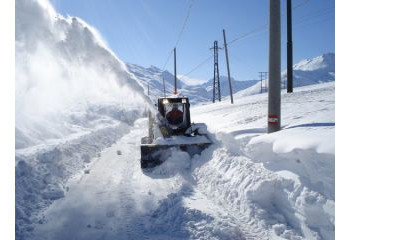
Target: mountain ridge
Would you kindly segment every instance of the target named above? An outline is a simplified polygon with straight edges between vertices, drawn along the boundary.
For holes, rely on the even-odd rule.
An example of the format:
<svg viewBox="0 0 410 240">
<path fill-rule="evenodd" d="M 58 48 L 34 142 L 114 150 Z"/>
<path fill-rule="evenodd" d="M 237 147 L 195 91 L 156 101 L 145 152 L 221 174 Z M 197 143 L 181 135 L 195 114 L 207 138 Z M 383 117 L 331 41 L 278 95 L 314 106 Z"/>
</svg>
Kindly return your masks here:
<svg viewBox="0 0 410 240">
<path fill-rule="evenodd" d="M 306 58 L 293 65 L 294 87 L 298 87 L 325 82 L 335 81 L 335 53 L 328 52 L 312 58 Z M 148 94 L 148 84 L 150 91 L 150 98 L 155 102 L 156 98 L 164 96 L 164 91 L 163 80 L 165 83 L 165 89 L 166 95 L 172 95 L 174 87 L 174 75 L 167 70 L 163 71 L 159 68 L 152 65 L 146 68 L 132 63 L 126 63 L 129 72 L 133 74 Z M 179 75 L 177 83 L 178 90 L 180 94 L 189 97 L 192 103 L 195 104 L 212 101 L 213 93 L 213 77 L 205 82 L 198 84 L 185 84 L 186 79 L 180 80 L 185 77 Z M 260 92 L 260 80 L 237 80 L 232 77 L 232 82 L 233 94 L 249 88 L 253 89 L 248 93 L 256 94 Z M 221 97 L 229 96 L 229 86 L 227 76 L 221 75 L 220 80 Z M 287 76 L 287 69 L 281 71 L 281 82 L 282 88 L 286 88 Z"/>
</svg>

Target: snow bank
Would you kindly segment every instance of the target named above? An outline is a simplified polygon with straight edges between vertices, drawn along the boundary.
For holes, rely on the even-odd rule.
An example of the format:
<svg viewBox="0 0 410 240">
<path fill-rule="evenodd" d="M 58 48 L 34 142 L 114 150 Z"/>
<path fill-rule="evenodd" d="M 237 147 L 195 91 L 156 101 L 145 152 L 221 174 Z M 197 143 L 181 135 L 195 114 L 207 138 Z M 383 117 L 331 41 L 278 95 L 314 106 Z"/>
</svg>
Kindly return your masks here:
<svg viewBox="0 0 410 240">
<path fill-rule="evenodd" d="M 54 145 L 41 146 L 35 149 L 25 149 L 16 151 L 15 186 L 16 226 L 16 239 L 24 239 L 32 230 L 32 224 L 41 222 L 41 215 L 38 214 L 54 200 L 64 197 L 65 192 L 70 190 L 64 186 L 68 179 L 81 172 L 81 170 L 87 168 L 98 155 L 101 150 L 110 145 L 130 130 L 130 126 L 120 122 L 118 125 L 97 130 L 91 134 L 87 134 L 72 140 Z"/>
<path fill-rule="evenodd" d="M 311 189 L 304 184 L 297 175 L 289 171 L 272 171 L 266 168 L 261 164 L 255 164 L 253 160 L 242 155 L 233 154 L 225 148 L 220 148 L 208 152 L 199 159 L 193 159 L 203 165 L 194 170 L 194 176 L 197 181 L 198 189 L 206 194 L 229 212 L 233 221 L 243 232 L 247 239 L 334 239 L 334 201 Z"/>
<path fill-rule="evenodd" d="M 194 121 L 200 119 L 206 123 L 211 131 L 216 133 L 217 146 L 204 152 L 200 158 L 194 159 L 194 175 L 200 190 L 225 208 L 227 212 L 234 213 L 231 217 L 248 239 L 334 239 L 335 223 L 334 207 L 335 203 L 335 155 L 334 132 L 335 128 L 334 111 L 334 82 L 297 88 L 293 94 L 282 93 L 282 131 L 266 135 L 267 105 L 267 93 L 246 96 L 243 91 L 232 106 L 229 101 L 208 105 L 193 107 L 192 112 Z M 215 121 L 215 119 L 224 119 L 224 121 Z"/>
<path fill-rule="evenodd" d="M 334 134 L 330 131 L 326 131 L 326 127 L 329 127 L 333 129 L 334 123 L 323 124 L 323 128 L 319 129 L 314 127 L 322 125 L 313 123 L 310 125 L 305 125 L 308 127 L 312 125 L 313 129 L 304 129 L 302 132 L 295 128 L 291 128 L 286 131 L 281 131 L 277 133 L 265 135 L 253 138 L 249 143 L 251 145 L 255 145 L 259 146 L 265 144 L 271 145 L 273 152 L 282 153 L 290 152 L 296 149 L 312 149 L 319 153 L 326 153 L 335 154 L 335 143 Z"/>
</svg>

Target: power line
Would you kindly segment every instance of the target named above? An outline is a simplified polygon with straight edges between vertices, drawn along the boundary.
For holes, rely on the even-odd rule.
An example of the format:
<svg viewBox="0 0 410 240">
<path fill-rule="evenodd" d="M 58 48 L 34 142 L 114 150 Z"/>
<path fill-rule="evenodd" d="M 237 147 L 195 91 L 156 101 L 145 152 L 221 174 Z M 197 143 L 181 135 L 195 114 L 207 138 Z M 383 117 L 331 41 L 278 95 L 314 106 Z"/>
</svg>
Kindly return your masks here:
<svg viewBox="0 0 410 240">
<path fill-rule="evenodd" d="M 196 66 L 186 74 L 183 75 L 185 76 L 189 76 L 189 74 L 190 74 L 206 63 L 214 56 L 212 55 L 211 55 L 208 57 L 199 64 Z"/>
<path fill-rule="evenodd" d="M 230 56 L 232 56 L 234 61 L 233 62 L 234 64 L 232 65 L 238 66 L 238 65 L 242 67 L 240 68 L 245 68 L 249 71 L 251 72 L 255 72 L 256 70 L 254 68 L 250 67 L 250 64 L 246 62 L 246 61 L 241 58 L 239 58 L 235 53 L 234 55 L 231 51 L 230 53 Z M 253 80 L 257 80 L 255 77 Z"/>
<path fill-rule="evenodd" d="M 227 44 L 231 44 L 237 41 L 239 41 L 243 39 L 252 35 L 252 34 L 256 34 L 267 31 L 267 24 L 263 26 L 246 33 L 234 39 L 227 43 Z M 189 74 L 190 74 L 196 70 L 210 60 L 213 56 L 213 54 L 205 59 L 191 70 L 186 74 L 183 75 L 185 76 L 189 76 Z M 221 49 L 223 49 L 222 47 Z"/>
<path fill-rule="evenodd" d="M 328 14 L 332 12 L 325 12 L 335 8 L 334 7 L 330 7 L 332 8 L 326 8 L 301 17 L 302 18 L 296 19 L 300 22 L 295 22 L 297 23 L 293 25 L 303 24 L 305 21 L 309 21 L 314 19 Z M 239 41 L 247 38 L 267 31 L 268 29 L 268 24 L 259 27 L 246 33 L 239 36 L 230 41 L 228 44 L 232 44 Z M 209 56 L 186 74 L 184 74 L 184 76 L 188 76 L 193 72 L 210 60 L 213 56 Z M 179 40 L 185 27 L 188 18 L 193 4 L 194 0 L 192 0 L 188 10 L 187 18 L 186 16 L 184 23 L 177 41 L 177 45 L 179 42 Z M 292 9 L 296 9 L 308 3 L 311 0 L 306 0 L 301 3 L 292 8 Z M 320 22 L 314 22 L 316 23 L 305 25 L 308 26 L 322 22 L 323 21 L 318 21 Z M 240 60 L 234 55 L 232 56 L 238 60 Z M 241 59 L 240 62 L 244 62 Z M 327 20 L 329 19 L 324 19 Z"/>
<path fill-rule="evenodd" d="M 234 39 L 227 43 L 230 44 L 231 44 L 235 42 L 243 39 L 247 37 L 252 35 L 253 34 L 261 33 L 262 32 L 267 31 L 267 28 L 268 24 L 266 24 L 258 28 L 244 34 Z"/>
<path fill-rule="evenodd" d="M 173 49 L 172 49 L 169 54 L 165 63 L 162 68 L 162 71 L 164 71 L 167 64 L 168 63 L 173 51 Z"/>
<path fill-rule="evenodd" d="M 174 50 L 178 45 L 181 39 L 183 33 L 187 24 L 191 11 L 192 8 L 195 0 L 191 0 L 188 8 L 187 13 L 180 31 L 178 35 L 177 40 L 175 44 L 175 46 L 170 52 L 164 65 L 163 64 L 162 72 L 164 72 L 165 68 L 167 65 L 172 54 L 172 53 Z M 165 89 L 165 83 L 163 78 L 163 82 L 164 88 Z M 165 92 L 165 90 L 163 91 Z"/>
<path fill-rule="evenodd" d="M 293 7 L 292 9 L 296 9 L 304 5 L 309 2 L 309 0 L 305 0 L 305 1 Z"/>
<path fill-rule="evenodd" d="M 191 0 L 188 9 L 187 13 L 180 31 L 178 35 L 176 43 L 174 48 L 176 48 L 176 47 L 179 43 L 182 35 L 186 26 L 188 19 L 190 15 L 191 10 L 195 0 Z M 174 49 L 172 48 L 169 54 L 165 63 L 162 68 L 162 71 L 164 71 L 168 63 Z"/>
<path fill-rule="evenodd" d="M 187 24 L 190 14 L 191 10 L 195 0 L 191 0 L 188 9 L 187 13 L 185 18 L 181 29 L 177 38 L 176 44 L 175 45 L 175 49 L 178 46 L 179 42 Z"/>
<path fill-rule="evenodd" d="M 310 13 L 306 15 L 302 16 L 295 20 L 295 23 L 299 23 L 303 22 L 308 21 L 317 17 L 323 16 L 329 14 L 329 13 L 333 13 L 334 7 L 330 7 L 328 8 L 320 9 L 320 10 Z"/>
<path fill-rule="evenodd" d="M 299 23 L 304 23 L 305 21 L 309 21 L 318 17 L 331 13 L 333 12 L 326 12 L 335 8 L 333 7 L 329 7 L 331 8 L 325 8 L 309 14 L 301 17 L 302 18 L 297 19 L 294 25 L 296 25 Z M 253 35 L 256 35 L 260 33 L 264 32 L 268 30 L 268 23 L 264 25 L 259 27 L 240 36 L 228 42 L 228 44 L 232 44 L 233 43 L 244 39 Z M 304 5 L 310 1 L 311 0 L 305 0 L 305 1 L 294 7 L 291 9 L 295 9 L 300 7 Z"/>
<path fill-rule="evenodd" d="M 310 26 L 316 25 L 327 21 L 335 19 L 333 18 L 335 17 L 331 17 L 323 19 L 309 24 L 303 25 L 304 24 L 296 26 L 294 29 L 302 28 L 302 27 L 304 28 Z"/>
</svg>

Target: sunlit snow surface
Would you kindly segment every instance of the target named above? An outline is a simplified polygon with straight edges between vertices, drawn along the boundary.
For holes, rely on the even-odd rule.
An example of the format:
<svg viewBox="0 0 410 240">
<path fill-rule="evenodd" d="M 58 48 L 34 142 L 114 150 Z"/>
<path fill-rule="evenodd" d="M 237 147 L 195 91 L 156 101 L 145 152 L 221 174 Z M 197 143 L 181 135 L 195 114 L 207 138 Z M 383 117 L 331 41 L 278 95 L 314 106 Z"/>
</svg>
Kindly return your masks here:
<svg viewBox="0 0 410 240">
<path fill-rule="evenodd" d="M 80 20 L 58 16 L 46 1 L 16 0 L 16 157 L 15 161 L 16 233 L 16 239 L 241 239 L 334 239 L 335 220 L 334 135 L 335 124 L 334 83 L 319 84 L 296 89 L 292 94 L 282 94 L 282 131 L 266 135 L 267 107 L 267 93 L 259 94 L 251 87 L 236 95 L 234 106 L 227 101 L 192 108 L 192 122 L 206 122 L 214 144 L 202 153 L 191 158 L 184 152 L 172 151 L 169 159 L 160 166 L 143 172 L 140 168 L 140 138 L 147 134 L 147 120 L 142 118 L 147 99 L 135 76 L 128 73 L 125 66 L 108 49 L 95 30 Z"/>
<path fill-rule="evenodd" d="M 38 214 L 33 234 L 33 239 L 334 239 L 335 220 L 334 211 L 335 202 L 334 173 L 334 82 L 297 89 L 294 94 L 283 94 L 283 129 L 276 133 L 265 135 L 267 94 L 261 94 L 239 99 L 232 106 L 229 101 L 192 108 L 193 121 L 203 120 L 207 123 L 215 143 L 201 154 L 190 158 L 186 153 L 173 151 L 170 158 L 163 165 L 143 172 L 139 166 L 139 138 L 146 134 L 146 119 L 137 120 L 131 132 L 93 158 L 87 166 L 89 173 L 78 172 L 63 187 L 64 197 L 54 201 L 51 206 Z"/>
</svg>

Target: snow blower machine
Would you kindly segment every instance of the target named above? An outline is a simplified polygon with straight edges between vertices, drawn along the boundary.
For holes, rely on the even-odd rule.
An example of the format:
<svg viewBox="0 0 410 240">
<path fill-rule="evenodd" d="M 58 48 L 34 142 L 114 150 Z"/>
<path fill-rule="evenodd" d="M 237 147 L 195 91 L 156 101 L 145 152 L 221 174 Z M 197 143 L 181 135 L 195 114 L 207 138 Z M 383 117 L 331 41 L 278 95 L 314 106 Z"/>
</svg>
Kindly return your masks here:
<svg viewBox="0 0 410 240">
<path fill-rule="evenodd" d="M 148 114 L 148 136 L 141 139 L 141 169 L 156 167 L 162 163 L 170 157 L 172 153 L 172 149 L 187 152 L 191 157 L 196 154 L 199 154 L 212 143 L 207 134 L 207 126 L 203 123 L 191 123 L 190 114 L 190 106 L 189 99 L 186 97 L 173 96 L 175 97 L 169 97 L 159 98 L 157 103 L 158 113 L 153 117 L 150 111 Z"/>
</svg>

